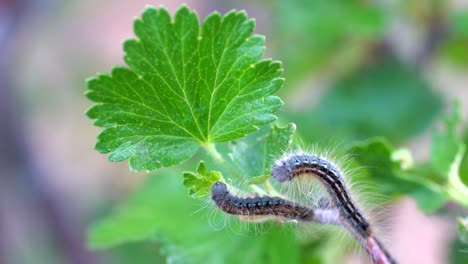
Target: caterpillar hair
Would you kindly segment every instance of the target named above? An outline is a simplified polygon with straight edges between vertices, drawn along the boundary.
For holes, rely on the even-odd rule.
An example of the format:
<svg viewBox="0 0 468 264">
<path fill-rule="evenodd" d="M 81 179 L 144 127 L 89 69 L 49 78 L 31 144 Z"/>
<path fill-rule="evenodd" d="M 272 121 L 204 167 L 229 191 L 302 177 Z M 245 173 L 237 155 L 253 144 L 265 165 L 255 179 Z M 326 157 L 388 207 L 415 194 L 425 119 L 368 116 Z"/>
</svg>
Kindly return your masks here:
<svg viewBox="0 0 468 264">
<path fill-rule="evenodd" d="M 397 263 L 379 241 L 375 238 L 368 220 L 366 218 L 352 198 L 345 182 L 343 176 L 335 165 L 324 159 L 315 155 L 303 153 L 299 153 L 286 156 L 285 158 L 276 161 L 271 171 L 272 178 L 281 183 L 291 181 L 303 176 L 314 176 L 322 183 L 329 194 L 332 202 L 338 211 L 341 224 L 352 233 L 366 250 L 375 264 Z"/>
<path fill-rule="evenodd" d="M 293 220 L 303 222 L 315 222 L 325 224 L 340 224 L 338 211 L 334 208 L 309 208 L 279 197 L 261 196 L 263 197 L 251 197 L 243 198 L 232 195 L 229 191 L 225 183 L 221 182 L 216 182 L 212 187 L 212 199 L 220 209 L 229 214 L 240 216 L 268 216 L 281 222 Z"/>
</svg>

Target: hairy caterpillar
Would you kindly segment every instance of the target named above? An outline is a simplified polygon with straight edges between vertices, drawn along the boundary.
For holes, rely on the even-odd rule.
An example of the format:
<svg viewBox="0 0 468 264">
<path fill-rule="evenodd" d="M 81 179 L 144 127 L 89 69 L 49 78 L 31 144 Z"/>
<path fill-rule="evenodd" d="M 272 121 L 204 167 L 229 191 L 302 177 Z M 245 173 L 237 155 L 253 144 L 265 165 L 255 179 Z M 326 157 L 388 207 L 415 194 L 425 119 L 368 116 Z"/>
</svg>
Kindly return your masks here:
<svg viewBox="0 0 468 264">
<path fill-rule="evenodd" d="M 324 159 L 314 155 L 303 153 L 289 155 L 277 161 L 272 169 L 271 174 L 274 179 L 279 182 L 286 182 L 304 176 L 316 176 L 325 187 L 330 196 L 333 203 L 338 210 L 340 218 L 340 223 L 348 229 L 358 240 L 367 251 L 375 263 L 379 264 L 392 263 L 397 263 L 390 255 L 380 242 L 374 236 L 370 224 L 352 198 L 341 173 L 333 164 Z"/>
<path fill-rule="evenodd" d="M 316 222 L 330 224 L 339 224 L 338 216 L 339 216 L 335 208 L 309 208 L 279 197 L 272 197 L 268 196 L 243 198 L 232 195 L 228 190 L 226 184 L 222 182 L 216 182 L 212 187 L 212 199 L 220 209 L 229 214 L 241 216 L 269 216 L 280 221 L 293 220 L 304 222 Z"/>
</svg>

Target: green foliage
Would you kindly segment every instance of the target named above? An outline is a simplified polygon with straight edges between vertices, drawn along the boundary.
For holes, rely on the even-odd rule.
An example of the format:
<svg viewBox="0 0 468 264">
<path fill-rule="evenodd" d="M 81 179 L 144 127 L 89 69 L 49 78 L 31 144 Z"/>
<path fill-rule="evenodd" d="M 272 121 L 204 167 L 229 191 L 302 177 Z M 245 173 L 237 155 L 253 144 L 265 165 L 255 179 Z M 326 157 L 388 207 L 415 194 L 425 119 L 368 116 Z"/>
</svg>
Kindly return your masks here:
<svg viewBox="0 0 468 264">
<path fill-rule="evenodd" d="M 221 173 L 218 171 L 207 171 L 205 163 L 202 160 L 197 167 L 196 173 L 192 172 L 184 172 L 183 175 L 184 178 L 183 185 L 189 189 L 189 195 L 200 198 L 207 196 L 211 192 L 211 188 L 214 183 L 222 179 Z"/>
<path fill-rule="evenodd" d="M 464 217 L 466 218 L 458 218 L 457 221 L 458 228 L 459 234 L 458 239 L 455 240 L 452 247 L 451 258 L 451 263 L 456 264 L 463 264 L 468 262 L 468 255 L 466 251 L 468 243 L 468 217 Z"/>
<path fill-rule="evenodd" d="M 254 23 L 247 19 L 244 12 L 231 12 L 222 17 L 216 13 L 208 17 L 200 29 L 195 14 L 183 6 L 176 14 L 172 23 L 166 10 L 149 8 L 144 13 L 142 19 L 135 20 L 135 33 L 139 39 L 127 41 L 124 46 L 126 62 L 130 68 L 115 68 L 110 75 L 100 75 L 88 81 L 87 97 L 97 103 L 87 113 L 89 117 L 95 119 L 95 124 L 105 128 L 99 136 L 96 148 L 103 153 L 110 152 L 109 159 L 114 162 L 129 158 L 130 168 L 134 170 L 158 168 L 177 164 L 191 157 L 200 145 L 228 168 L 236 162 L 246 163 L 249 156 L 224 162 L 223 158 L 242 154 L 239 146 L 248 146 L 243 140 L 230 143 L 231 150 L 219 155 L 212 143 L 235 140 L 276 118 L 272 115 L 281 105 L 280 99 L 272 95 L 281 85 L 283 80 L 277 77 L 281 72 L 279 62 L 259 61 L 264 49 L 263 38 L 252 34 Z M 224 216 L 207 219 L 205 211 L 192 217 L 187 217 L 200 209 L 200 203 L 188 198 L 179 183 L 166 175 L 155 176 L 117 212 L 94 225 L 90 231 L 89 244 L 91 248 L 109 248 L 125 242 L 148 240 L 156 240 L 163 244 L 161 252 L 175 262 L 208 263 L 299 263 L 299 249 L 293 232 L 263 225 L 269 230 L 255 239 L 245 235 L 242 224 L 237 223 L 228 230 L 217 231 L 209 226 L 210 221 L 221 221 Z M 263 175 L 270 161 L 265 158 L 274 155 L 280 155 L 290 143 L 295 127 L 291 124 L 285 128 L 274 127 L 258 132 L 263 134 L 257 138 L 247 137 L 246 140 L 255 140 L 256 154 L 261 153 L 259 175 Z M 207 170 L 205 163 L 201 162 L 195 172 L 185 172 L 183 182 L 193 196 L 202 197 L 208 194 L 212 183 L 223 178 L 220 172 Z M 213 245 L 223 245 L 223 250 L 213 251 Z M 289 242 L 285 253 L 284 241 Z M 231 229 L 238 230 L 235 234 Z"/>
<path fill-rule="evenodd" d="M 242 139 L 231 142 L 222 154 L 222 163 L 221 170 L 229 177 L 226 177 L 233 185 L 244 189 L 250 185 L 255 185 L 268 184 L 267 182 L 270 178 L 270 170 L 273 161 L 287 151 L 292 143 L 292 139 L 295 129 L 295 124 L 290 124 L 285 127 L 280 127 L 273 125 L 250 135 Z M 214 171 L 207 172 L 205 163 L 201 162 L 198 167 L 196 172 L 184 172 L 184 184 L 189 190 L 189 194 L 199 197 L 205 196 L 211 192 L 211 187 L 213 183 L 220 180 L 225 181 L 220 172 Z"/>
<path fill-rule="evenodd" d="M 460 177 L 463 183 L 467 186 L 468 186 L 468 155 L 464 155 L 462 161 L 460 165 Z M 468 131 L 465 130 L 463 133 L 463 142 L 465 146 L 468 144 Z"/>
<path fill-rule="evenodd" d="M 373 3 L 354 0 L 350 1 L 332 0 L 325 1 L 317 0 L 273 0 L 273 6 L 276 14 L 274 22 L 274 35 L 279 40 L 275 43 L 279 56 L 285 64 L 287 69 L 286 73 L 289 81 L 301 80 L 307 73 L 321 69 L 333 63 L 335 67 L 357 64 L 363 57 L 370 41 L 382 36 L 386 26 L 386 13 Z M 291 48 L 291 43 L 294 43 L 294 48 Z"/>
<path fill-rule="evenodd" d="M 115 67 L 110 74 L 100 74 L 88 81 L 87 97 L 95 103 L 86 113 L 102 129 L 95 147 L 112 161 L 128 160 L 131 170 L 150 170 L 177 165 L 193 157 L 201 146 L 206 150 L 195 172 L 187 171 L 183 174 L 183 187 L 176 176 L 178 171 L 165 171 L 153 177 L 118 210 L 94 225 L 89 232 L 89 246 L 94 249 L 114 247 L 123 243 L 146 241 L 156 242 L 158 253 L 174 263 L 335 263 L 345 251 L 329 242 L 326 230 L 313 238 L 298 240 L 293 230 L 270 223 L 258 224 L 259 232 L 236 220 L 217 231 L 210 223 L 224 224 L 226 215 L 209 213 L 200 201 L 208 202 L 212 184 L 217 181 L 223 181 L 240 190 L 279 195 L 270 181 L 271 163 L 290 149 L 296 126 L 292 123 L 284 127 L 270 125 L 282 103 L 274 94 L 282 85 L 280 63 L 262 59 L 264 37 L 253 35 L 254 23 L 245 13 L 232 11 L 223 16 L 213 12 L 200 27 L 196 13 L 184 6 L 177 11 L 173 20 L 164 8 L 148 8 L 135 23 L 136 39 L 126 41 L 124 46 L 126 67 Z M 364 177 L 392 200 L 405 195 L 412 196 L 424 212 L 436 212 L 448 199 L 468 208 L 468 188 L 461 180 L 460 168 L 468 167 L 463 162 L 465 147 L 458 130 L 462 119 L 459 106 L 443 120 L 443 129 L 433 131 L 430 160 L 414 163 L 409 149 L 392 147 L 392 143 L 403 141 L 427 128 L 443 105 L 440 98 L 418 72 L 393 58 L 384 56 L 335 82 L 308 112 L 287 116 L 288 120 L 297 121 L 306 144 L 325 137 L 352 141 L 345 152 L 353 155 L 352 166 L 361 166 Z M 284 49 L 289 62 L 297 61 L 297 69 L 292 69 L 291 76 L 298 76 L 336 55 L 337 50 L 348 50 L 381 36 L 385 26 L 385 15 L 380 9 L 362 1 L 278 1 L 287 22 L 277 29 L 293 44 L 298 37 L 305 37 L 303 43 L 309 46 Z M 466 219 L 459 219 L 460 237 L 466 239 Z M 350 47 L 345 44 L 348 35 L 354 36 Z M 196 159 L 185 167 L 195 168 Z"/>
<path fill-rule="evenodd" d="M 274 224 L 262 226 L 263 231 L 256 234 L 254 230 L 246 231 L 242 223 L 234 222 L 230 223 L 228 227 L 217 230 L 210 224 L 225 225 L 224 216 L 208 214 L 205 209 L 200 211 L 201 202 L 189 198 L 179 180 L 171 172 L 153 177 L 122 206 L 118 211 L 94 225 L 90 232 L 89 243 L 92 248 L 105 248 L 118 245 L 122 243 L 147 239 L 164 243 L 166 247 L 162 252 L 171 260 L 179 260 L 174 263 L 236 263 L 299 263 L 299 246 L 294 234 L 291 229 L 280 229 Z"/>
<path fill-rule="evenodd" d="M 458 130 L 462 119 L 460 106 L 458 103 L 454 105 L 453 113 L 444 117 L 444 129 L 440 132 L 434 132 L 433 141 L 431 147 L 431 158 L 433 167 L 437 174 L 439 179 L 442 179 L 442 182 L 437 182 L 441 187 L 448 197 L 462 205 L 468 207 L 468 186 L 463 183 L 460 174 L 461 163 L 465 154 L 466 147 Z"/>
<path fill-rule="evenodd" d="M 88 80 L 87 98 L 97 103 L 88 110 L 87 115 L 95 121 L 95 125 L 104 127 L 98 138 L 96 149 L 103 153 L 109 153 L 109 160 L 118 162 L 129 158 L 129 165 L 132 170 L 151 170 L 178 164 L 194 155 L 199 147 L 215 142 L 227 141 L 242 137 L 258 129 L 257 126 L 266 124 L 275 120 L 273 113 L 279 109 L 282 103 L 280 99 L 272 94 L 281 87 L 283 80 L 277 76 L 281 75 L 280 63 L 267 60 L 260 60 L 264 50 L 264 37 L 252 35 L 254 24 L 253 20 L 248 20 L 244 12 L 231 12 L 223 16 L 217 13 L 210 15 L 200 28 L 197 15 L 186 7 L 182 7 L 177 11 L 173 21 L 165 8 L 155 9 L 150 7 L 143 13 L 142 18 L 135 21 L 134 29 L 138 39 L 127 40 L 124 45 L 125 59 L 130 68 L 119 67 L 113 69 L 111 75 L 101 74 Z"/>
<path fill-rule="evenodd" d="M 425 184 L 423 179 L 420 178 L 419 173 L 412 174 L 405 164 L 411 158 L 408 155 L 406 159 L 396 159 L 398 152 L 403 151 L 393 149 L 389 142 L 382 138 L 375 138 L 361 143 L 357 143 L 350 147 L 349 151 L 361 165 L 366 167 L 369 175 L 378 185 L 380 190 L 388 196 L 395 198 L 408 194 L 413 196 L 422 210 L 429 212 L 434 211 L 440 207 L 445 202 L 445 198 L 441 194 L 439 190 L 435 188 L 430 184 Z"/>
<path fill-rule="evenodd" d="M 464 243 L 468 244 L 468 217 L 464 217 L 466 218 L 459 218 L 458 221 L 458 227 L 460 240 Z"/>
<path fill-rule="evenodd" d="M 450 258 L 450 262 L 448 263 L 455 264 L 464 264 L 468 263 L 468 255 L 466 251 L 466 244 L 457 239 L 455 240 L 454 240 L 451 246 Z"/>
<path fill-rule="evenodd" d="M 313 108 L 300 113 L 288 115 L 288 118 L 296 123 L 301 131 L 301 127 L 309 128 L 307 133 L 300 134 L 309 141 L 314 141 L 326 137 L 334 136 L 341 139 L 365 139 L 377 135 L 385 137 L 397 142 L 416 134 L 427 128 L 431 121 L 441 108 L 440 96 L 433 92 L 428 83 L 415 71 L 394 59 L 390 59 L 377 62 L 367 66 L 345 77 L 330 87 Z"/>
<path fill-rule="evenodd" d="M 452 114 L 444 118 L 444 127 L 442 131 L 435 131 L 433 135 L 431 150 L 431 161 L 436 171 L 445 178 L 447 182 L 450 173 L 458 174 L 458 168 L 465 151 L 465 145 L 458 133 L 457 128 L 462 119 L 460 105 L 456 103 Z"/>
<path fill-rule="evenodd" d="M 468 187 L 462 183 L 459 174 L 459 167 L 464 154 L 465 146 L 457 132 L 457 128 L 461 120 L 461 112 L 458 104 L 456 104 L 452 113 L 444 118 L 444 129 L 440 131 L 434 131 L 431 147 L 431 162 L 412 165 L 411 156 L 407 150 L 401 155 L 402 150 L 395 150 L 387 140 L 381 138 L 369 140 L 365 142 L 354 144 L 348 151 L 355 154 L 355 158 L 361 165 L 366 166 L 369 174 L 379 185 L 386 194 L 395 197 L 407 194 L 411 195 L 418 203 L 421 210 L 428 212 L 433 212 L 438 209 L 448 200 L 452 200 L 464 206 L 468 206 Z"/>
<path fill-rule="evenodd" d="M 273 161 L 285 153 L 289 148 L 292 142 L 292 138 L 296 128 L 296 126 L 292 123 L 282 128 L 275 125 L 250 137 L 232 142 L 229 146 L 226 156 L 226 160 L 228 160 L 232 167 L 236 169 L 240 174 L 239 177 L 247 178 L 247 179 L 260 176 L 270 176 L 270 170 Z"/>
<path fill-rule="evenodd" d="M 166 256 L 160 250 L 164 250 L 161 243 L 150 242 L 146 241 L 140 242 L 130 242 L 120 246 L 115 247 L 109 250 L 110 254 L 106 254 L 104 263 L 126 264 L 130 263 L 147 264 L 163 264 L 167 263 Z"/>
<path fill-rule="evenodd" d="M 394 150 L 388 141 L 382 138 L 376 138 L 353 144 L 348 151 L 353 155 L 355 160 L 362 165 L 368 166 L 367 170 L 369 175 L 378 183 L 382 191 L 387 195 L 392 195 L 396 196 L 407 193 L 408 193 L 419 186 L 417 184 L 406 180 L 401 177 L 403 172 L 401 164 L 402 160 L 393 160 L 392 155 Z"/>
</svg>

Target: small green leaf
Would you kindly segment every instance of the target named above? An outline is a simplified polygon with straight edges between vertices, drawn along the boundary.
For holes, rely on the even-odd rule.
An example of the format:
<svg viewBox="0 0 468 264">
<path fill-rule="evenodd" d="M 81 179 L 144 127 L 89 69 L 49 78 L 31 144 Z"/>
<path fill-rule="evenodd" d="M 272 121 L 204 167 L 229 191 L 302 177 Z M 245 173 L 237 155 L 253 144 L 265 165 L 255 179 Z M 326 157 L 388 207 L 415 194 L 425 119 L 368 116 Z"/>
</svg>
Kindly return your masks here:
<svg viewBox="0 0 468 264">
<path fill-rule="evenodd" d="M 359 143 L 355 143 L 349 148 L 348 152 L 353 154 L 354 159 L 363 166 L 367 168 L 369 176 L 376 182 L 378 186 L 385 194 L 396 198 L 402 195 L 411 195 L 416 201 L 420 209 L 426 212 L 433 212 L 445 203 L 447 199 L 443 193 L 431 182 L 430 178 L 425 177 L 427 172 L 423 173 L 415 169 L 420 169 L 420 167 L 406 171 L 405 159 L 396 159 L 401 153 L 401 149 L 395 151 L 388 141 L 382 138 L 375 138 Z"/>
<path fill-rule="evenodd" d="M 439 180 L 437 183 L 440 184 L 449 198 L 466 207 L 468 207 L 468 187 L 463 182 L 460 176 L 460 168 L 465 152 L 466 147 L 457 130 L 462 119 L 461 114 L 461 107 L 459 103 L 455 103 L 453 112 L 451 114 L 444 117 L 444 127 L 442 131 L 434 131 L 433 140 L 431 147 L 431 159 L 432 165 L 438 176 Z"/>
<path fill-rule="evenodd" d="M 459 171 L 460 177 L 463 183 L 467 186 L 468 186 L 468 155 L 464 155 L 463 159 L 461 162 Z M 463 142 L 465 145 L 466 147 L 468 144 L 468 132 L 467 127 L 465 127 L 463 133 Z"/>
<path fill-rule="evenodd" d="M 363 142 L 355 143 L 348 149 L 348 153 L 352 153 L 355 160 L 363 166 L 365 166 L 369 172 L 369 174 L 379 185 L 383 192 L 389 195 L 399 195 L 408 193 L 419 187 L 417 185 L 408 182 L 400 178 L 398 174 L 401 173 L 401 160 L 393 161 L 392 156 L 393 150 L 389 142 L 382 138 L 374 138 Z"/>
<path fill-rule="evenodd" d="M 223 175 L 218 171 L 207 171 L 205 163 L 202 160 L 197 167 L 196 173 L 192 172 L 184 172 L 183 175 L 184 178 L 183 183 L 189 190 L 189 194 L 194 197 L 198 197 L 199 198 L 204 197 L 210 194 L 212 185 L 216 182 L 221 180 Z"/>
<path fill-rule="evenodd" d="M 464 264 L 468 263 L 468 261 L 467 244 L 462 242 L 460 239 L 454 239 L 451 244 L 450 252 L 450 258 L 448 263 L 453 264 Z"/>
<path fill-rule="evenodd" d="M 462 242 L 468 244 L 468 217 L 464 217 L 466 218 L 458 218 L 458 225 L 459 237 Z"/>
<path fill-rule="evenodd" d="M 116 161 L 129 160 L 130 169 L 138 171 L 144 169 L 149 170 L 176 165 L 193 156 L 200 145 L 228 141 L 242 137 L 277 118 L 273 115 L 283 104 L 278 97 L 271 95 L 282 86 L 283 80 L 279 76 L 282 72 L 280 63 L 269 60 L 260 60 L 264 51 L 264 37 L 252 34 L 254 29 L 254 21 L 247 19 L 245 12 L 232 11 L 223 16 L 218 13 L 214 13 L 207 17 L 200 28 L 196 13 L 183 6 L 176 13 L 173 20 L 166 9 L 149 7 L 144 12 L 141 18 L 135 20 L 134 29 L 137 39 L 127 40 L 124 45 L 126 67 L 115 67 L 110 74 L 100 74 L 88 80 L 88 90 L 86 96 L 95 103 L 87 112 L 88 117 L 95 120 L 96 125 L 104 128 L 98 137 L 96 149 L 103 153 L 109 153 L 109 160 Z"/>
<path fill-rule="evenodd" d="M 403 149 L 398 149 L 393 151 L 391 158 L 392 161 L 397 162 L 400 164 L 400 169 L 405 170 L 407 170 L 414 167 L 414 161 L 412 156 L 409 150 L 408 149 L 402 148 Z"/>
<path fill-rule="evenodd" d="M 459 103 L 455 104 L 453 112 L 448 116 L 444 116 L 444 127 L 442 131 L 434 131 L 431 146 L 431 162 L 438 173 L 447 181 L 450 173 L 458 174 L 459 164 L 455 164 L 456 162 L 460 162 L 464 154 L 465 146 L 457 131 L 458 125 L 462 119 L 461 114 L 461 108 Z"/>
<path fill-rule="evenodd" d="M 439 191 L 435 191 L 429 188 L 420 187 L 412 191 L 409 195 L 417 202 L 419 209 L 426 213 L 434 213 L 446 203 L 448 199 L 444 193 Z"/>
<path fill-rule="evenodd" d="M 230 151 L 228 154 L 228 158 L 232 164 L 233 167 L 242 172 L 242 178 L 247 179 L 260 176 L 270 175 L 270 172 L 273 162 L 288 150 L 292 142 L 292 137 L 296 128 L 295 124 L 291 123 L 285 127 L 281 128 L 275 125 L 271 126 L 266 132 L 260 131 L 260 135 L 253 134 L 252 136 L 244 139 L 233 142 L 230 145 Z"/>
</svg>

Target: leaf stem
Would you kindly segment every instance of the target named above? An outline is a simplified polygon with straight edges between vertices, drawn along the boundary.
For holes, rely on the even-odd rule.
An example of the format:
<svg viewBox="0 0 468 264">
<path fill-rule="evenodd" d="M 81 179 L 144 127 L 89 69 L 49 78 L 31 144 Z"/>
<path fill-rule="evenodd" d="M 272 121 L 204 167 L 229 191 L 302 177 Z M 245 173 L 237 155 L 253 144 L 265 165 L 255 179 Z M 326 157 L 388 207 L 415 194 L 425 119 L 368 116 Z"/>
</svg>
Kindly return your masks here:
<svg viewBox="0 0 468 264">
<path fill-rule="evenodd" d="M 238 171 L 234 168 L 228 163 L 226 161 L 222 156 L 217 150 L 215 145 L 212 143 L 208 143 L 210 144 L 203 144 L 204 148 L 215 161 L 217 163 L 222 167 L 225 169 L 234 177 L 241 181 L 244 180 L 242 176 L 240 175 L 239 175 Z M 266 189 L 264 190 L 254 185 L 250 185 L 250 188 L 257 193 L 274 195 L 279 196 L 283 196 L 279 193 L 275 189 L 268 180 L 265 180 L 262 185 Z"/>
<path fill-rule="evenodd" d="M 449 173 L 448 185 L 447 187 L 448 191 L 447 192 L 452 199 L 465 207 L 468 207 L 468 189 L 465 185 L 461 180 L 459 174 L 459 170 L 461 162 L 465 152 L 465 147 L 463 144 L 459 149 L 458 153 L 455 158 L 455 160 L 451 166 Z"/>
<path fill-rule="evenodd" d="M 204 149 L 209 153 L 211 157 L 213 157 L 215 161 L 221 164 L 224 164 L 225 162 L 225 161 L 221 155 L 217 150 L 214 144 L 212 143 L 208 143 L 210 144 L 203 144 Z"/>
<path fill-rule="evenodd" d="M 449 180 L 448 193 L 451 198 L 459 204 L 464 206 L 468 208 L 468 189 L 460 179 L 459 177 L 451 177 Z"/>
<path fill-rule="evenodd" d="M 214 160 L 219 166 L 223 168 L 231 174 L 231 176 L 236 177 L 238 181 L 243 179 L 242 178 L 237 172 L 223 157 L 217 150 L 215 144 L 211 143 L 208 144 L 204 144 L 202 145 L 203 147 Z"/>
</svg>

